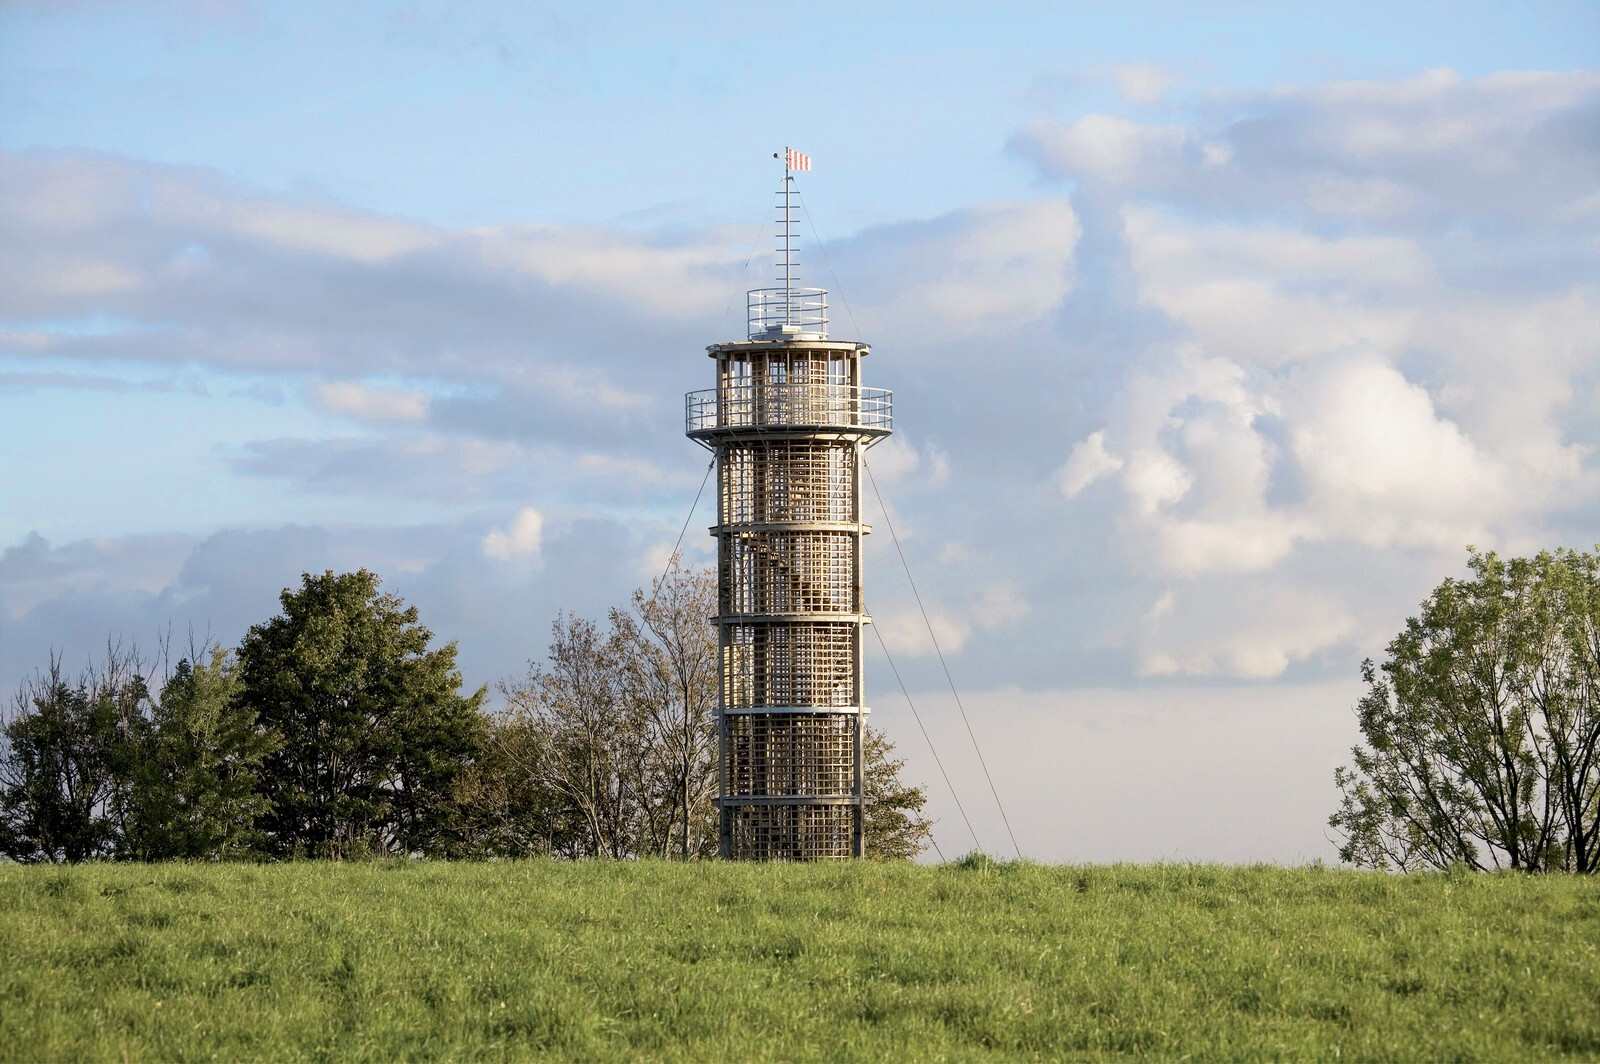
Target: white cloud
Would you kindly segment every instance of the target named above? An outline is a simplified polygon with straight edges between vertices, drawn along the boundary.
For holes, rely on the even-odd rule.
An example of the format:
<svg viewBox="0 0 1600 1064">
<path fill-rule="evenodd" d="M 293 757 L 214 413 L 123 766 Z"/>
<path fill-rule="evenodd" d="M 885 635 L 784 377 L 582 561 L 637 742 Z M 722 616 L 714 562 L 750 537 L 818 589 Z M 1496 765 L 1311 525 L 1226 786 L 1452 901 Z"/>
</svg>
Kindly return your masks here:
<svg viewBox="0 0 1600 1064">
<path fill-rule="evenodd" d="M 1138 104 L 1148 104 L 1160 101 L 1176 81 L 1175 75 L 1166 69 L 1147 63 L 1134 63 L 1119 66 L 1113 69 L 1112 76 L 1118 92 L 1129 101 Z"/>
<path fill-rule="evenodd" d="M 1124 229 L 1141 299 L 1183 323 L 1203 349 L 1236 361 L 1274 365 L 1311 359 L 1329 351 L 1361 343 L 1396 351 L 1413 335 L 1419 309 L 1415 301 L 1435 279 L 1432 265 L 1412 240 L 1390 237 L 1325 238 L 1301 231 L 1186 222 L 1146 208 L 1129 207 L 1123 212 Z"/>
<path fill-rule="evenodd" d="M 827 249 L 874 352 L 867 382 L 893 386 L 907 429 L 871 453 L 903 541 L 921 532 L 933 570 L 919 571 L 938 632 L 970 667 L 1040 678 L 1054 669 L 1092 669 L 1109 682 L 1147 674 L 1257 677 L 1349 668 L 1443 573 L 1459 571 L 1462 543 L 1547 545 L 1587 522 L 1600 491 L 1593 404 L 1600 335 L 1592 116 L 1599 82 L 1591 75 L 1436 75 L 1211 98 L 1189 117 L 1169 93 L 1152 123 L 1105 115 L 1030 127 L 1015 140 L 1060 194 L 862 230 Z M 451 230 L 236 187 L 204 171 L 94 157 L 3 157 L 0 353 L 39 374 L 86 363 L 251 368 L 303 389 L 311 405 L 358 419 L 330 440 L 291 403 L 279 438 L 229 443 L 225 476 L 270 476 L 311 522 L 332 498 L 451 509 L 452 551 L 504 580 L 506 559 L 559 575 L 551 531 L 609 519 L 614 541 L 573 532 L 616 580 L 672 542 L 705 464 L 678 434 L 678 392 L 703 381 L 699 345 L 737 334 L 739 273 L 751 236 L 716 225 L 668 231 L 552 224 Z M 909 654 L 929 653 L 921 618 L 896 596 L 894 547 L 880 524 L 868 578 L 886 635 Z M 1110 73 L 1128 96 L 1156 100 L 1169 76 L 1139 69 Z M 1008 657 L 977 661 L 986 620 L 1007 625 Z M 1143 628 L 1133 618 L 1166 588 L 1172 594 Z M 835 293 L 835 336 L 857 328 Z M 1105 653 L 1102 632 L 1122 632 L 1121 657 Z M 544 520 L 535 532 L 515 513 L 525 503 Z"/>
<path fill-rule="evenodd" d="M 942 450 L 931 444 L 918 447 L 905 435 L 896 435 L 882 441 L 872 448 L 868 457 L 871 473 L 876 483 L 882 487 L 910 482 L 917 488 L 939 487 L 946 483 L 950 473 L 948 460 Z"/>
<path fill-rule="evenodd" d="M 1359 218 L 1389 218 L 1413 228 L 1420 224 L 1457 224 L 1486 215 L 1550 219 L 1572 214 L 1592 194 L 1597 148 L 1579 132 L 1600 90 L 1600 71 L 1504 72 L 1467 80 L 1448 70 L 1435 70 L 1404 80 L 1287 86 L 1268 93 L 1218 93 L 1215 113 L 1227 116 L 1226 124 L 1210 128 L 1142 124 L 1107 115 L 1089 115 L 1070 124 L 1036 122 L 1019 131 L 1012 146 L 1050 174 L 1134 193 L 1168 195 L 1192 208 L 1208 206 L 1248 212 L 1269 206 Z"/>
<path fill-rule="evenodd" d="M 1468 542 L 1494 542 L 1497 529 L 1560 498 L 1559 486 L 1573 483 L 1571 463 L 1544 471 L 1513 465 L 1472 439 L 1459 424 L 1440 413 L 1431 394 L 1374 352 L 1333 353 L 1305 369 L 1249 376 L 1236 364 L 1183 347 L 1161 369 L 1147 370 L 1127 383 L 1108 425 L 1079 444 L 1055 478 L 1062 491 L 1100 477 L 1115 479 L 1125 500 L 1123 547 L 1140 568 L 1171 576 L 1269 570 L 1303 544 L 1343 541 L 1377 548 L 1423 546 L 1453 551 Z M 1297 487 L 1289 497 L 1274 498 L 1275 483 L 1286 478 Z"/>
<path fill-rule="evenodd" d="M 1225 676 L 1243 679 L 1270 679 L 1282 675 L 1291 665 L 1341 643 L 1357 631 L 1355 622 L 1338 601 L 1327 596 L 1273 581 L 1241 582 L 1237 580 L 1190 585 L 1181 596 L 1169 588 L 1142 620 L 1136 642 L 1139 648 L 1139 672 L 1146 676 Z M 1228 625 L 1215 624 L 1218 614 L 1229 617 Z"/>
<path fill-rule="evenodd" d="M 1367 571 L 1405 555 L 1423 572 L 1456 569 L 1464 544 L 1547 546 L 1547 523 L 1600 493 L 1600 474 L 1575 405 L 1578 385 L 1600 365 L 1600 290 L 1581 264 L 1592 264 L 1596 235 L 1573 220 L 1593 191 L 1593 144 L 1574 134 L 1600 102 L 1600 74 L 1524 75 L 1466 79 L 1444 70 L 1398 83 L 1348 83 L 1234 98 L 1222 128 L 1147 125 L 1103 117 L 1026 129 L 1015 145 L 1047 171 L 1120 194 L 1099 200 L 1120 235 L 1135 298 L 1172 328 L 1131 363 L 1099 421 L 1053 474 L 1057 489 L 1085 512 L 1110 500 L 1083 490 L 1098 480 L 1121 488 L 1116 540 L 1132 570 L 1182 587 L 1125 636 L 1144 674 L 1271 677 L 1382 630 L 1412 603 L 1398 600 Z"/>
<path fill-rule="evenodd" d="M 906 658 L 931 657 L 939 650 L 948 655 L 959 653 L 976 630 L 992 630 L 1011 625 L 1029 614 L 1031 607 L 1015 582 L 1000 580 L 983 585 L 977 595 L 959 606 L 937 601 L 924 594 L 922 603 L 899 601 L 874 612 L 874 622 L 889 652 Z"/>
<path fill-rule="evenodd" d="M 1181 462 L 1165 451 L 1155 447 L 1142 447 L 1132 451 L 1124 461 L 1123 484 L 1138 513 L 1146 517 L 1153 517 L 1166 505 L 1181 500 L 1193 484 L 1193 477 Z"/>
<path fill-rule="evenodd" d="M 378 263 L 439 244 L 444 237 L 442 233 L 430 227 L 379 216 L 368 215 L 337 207 L 316 207 L 263 201 L 236 205 L 229 210 L 227 220 L 233 231 L 291 249 L 356 260 L 365 263 Z"/>
<path fill-rule="evenodd" d="M 1147 171 L 1164 174 L 1182 167 L 1192 136 L 1181 127 L 1144 125 L 1119 117 L 1091 114 L 1066 126 L 1050 122 L 1038 122 L 1026 127 L 1019 136 L 1020 143 L 1048 168 L 1083 179 L 1114 186 L 1140 184 Z"/>
<path fill-rule="evenodd" d="M 1105 448 L 1105 430 L 1097 430 L 1075 446 L 1066 463 L 1058 470 L 1057 479 L 1062 494 L 1069 498 L 1074 497 L 1101 476 L 1120 470 L 1124 464 L 1122 459 L 1109 453 Z"/>
<path fill-rule="evenodd" d="M 491 530 L 484 538 L 482 545 L 483 553 L 489 557 L 505 561 L 538 559 L 542 549 L 544 517 L 536 508 L 524 506 L 517 511 L 506 529 Z"/>
<path fill-rule="evenodd" d="M 971 621 L 935 603 L 930 605 L 925 603 L 926 615 L 913 605 L 879 609 L 874 607 L 873 622 L 889 654 L 906 658 L 935 656 L 935 641 L 939 650 L 946 654 L 957 654 L 963 649 L 972 631 Z"/>
<path fill-rule="evenodd" d="M 1048 199 L 1031 202 L 989 204 L 960 211 L 925 223 L 911 223 L 868 232 L 846 243 L 834 255 L 842 270 L 867 282 L 850 296 L 863 328 L 890 333 L 899 341 L 936 337 L 942 342 L 991 330 L 1010 332 L 1054 309 L 1073 287 L 1072 265 L 1082 230 L 1075 212 L 1065 199 Z"/>
<path fill-rule="evenodd" d="M 1018 586 L 1008 581 L 1002 581 L 985 586 L 973 610 L 974 623 L 980 628 L 991 629 L 1006 626 L 1027 616 L 1031 608 Z"/>
<path fill-rule="evenodd" d="M 593 407 L 603 411 L 621 411 L 648 406 L 652 398 L 647 394 L 618 387 L 608 381 L 603 371 L 593 367 L 553 366 L 533 369 L 530 373 L 539 389 L 556 395 L 566 402 L 581 407 Z"/>
<path fill-rule="evenodd" d="M 1292 450 L 1308 488 L 1309 502 L 1323 535 L 1342 535 L 1376 547 L 1430 543 L 1448 549 L 1489 538 L 1488 525 L 1520 501 L 1505 468 L 1471 441 L 1454 422 L 1439 417 L 1429 393 L 1371 354 L 1327 360 L 1312 372 L 1294 379 L 1286 390 Z"/>
<path fill-rule="evenodd" d="M 429 397 L 423 392 L 367 386 L 358 381 L 314 381 L 307 386 L 307 394 L 317 404 L 328 410 L 361 419 L 380 421 L 414 421 L 424 419 L 428 413 Z"/>
<path fill-rule="evenodd" d="M 729 278 L 738 255 L 736 235 L 716 229 L 678 240 L 651 240 L 628 232 L 576 226 L 518 225 L 465 231 L 463 238 L 489 267 L 527 273 L 554 284 L 606 293 L 632 307 L 673 318 L 699 317 L 723 308 L 729 298 Z"/>
</svg>

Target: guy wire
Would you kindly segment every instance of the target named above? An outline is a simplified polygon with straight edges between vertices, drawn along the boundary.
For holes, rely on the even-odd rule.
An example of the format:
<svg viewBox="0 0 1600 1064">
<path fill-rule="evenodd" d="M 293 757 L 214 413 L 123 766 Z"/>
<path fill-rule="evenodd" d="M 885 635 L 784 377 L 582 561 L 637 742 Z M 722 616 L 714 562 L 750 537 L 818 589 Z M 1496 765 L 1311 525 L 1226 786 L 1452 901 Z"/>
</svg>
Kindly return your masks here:
<svg viewBox="0 0 1600 1064">
<path fill-rule="evenodd" d="M 888 511 L 863 452 L 861 465 L 865 469 L 901 561 L 931 640 L 980 764 L 1009 835 L 1018 858 L 1022 855 L 1004 807 L 982 754 L 963 704 L 921 598 Z"/>
<path fill-rule="evenodd" d="M 887 660 L 929 748 L 930 752 L 973 839 L 974 845 L 978 852 L 982 852 L 982 845 L 952 783 L 918 711 L 877 627 L 873 624 L 872 629 L 886 660 Z M 941 861 L 945 861 L 943 855 L 930 833 L 930 840 Z"/>
<path fill-rule="evenodd" d="M 693 501 L 659 581 L 656 587 L 652 589 L 652 596 L 656 593 L 656 589 L 663 585 L 668 574 L 679 561 L 679 552 L 688 527 L 692 519 L 710 475 L 715 466 L 715 456 L 713 456 L 707 467 L 700 486 Z"/>
<path fill-rule="evenodd" d="M 823 242 L 796 183 L 795 194 L 800 203 L 804 215 L 831 276 L 835 287 L 850 319 L 855 338 L 861 341 L 865 339 L 855 318 L 851 307 L 829 257 Z"/>
</svg>

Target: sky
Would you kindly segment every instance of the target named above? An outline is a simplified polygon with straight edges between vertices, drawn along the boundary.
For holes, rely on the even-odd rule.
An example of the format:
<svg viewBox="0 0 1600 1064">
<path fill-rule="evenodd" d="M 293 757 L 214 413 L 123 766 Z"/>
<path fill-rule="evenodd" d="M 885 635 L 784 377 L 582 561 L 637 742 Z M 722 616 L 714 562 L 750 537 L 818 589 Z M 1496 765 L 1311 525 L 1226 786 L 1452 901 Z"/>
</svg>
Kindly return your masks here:
<svg viewBox="0 0 1600 1064">
<path fill-rule="evenodd" d="M 54 652 L 81 666 L 107 646 L 239 640 L 306 571 L 373 569 L 441 640 L 456 640 L 466 684 L 493 686 L 542 657 L 559 610 L 597 618 L 659 572 L 684 526 L 689 560 L 711 560 L 705 453 L 683 437 L 683 393 L 712 384 L 706 344 L 742 338 L 744 291 L 771 284 L 772 206 L 785 146 L 806 152 L 800 282 L 830 289 L 833 337 L 871 342 L 866 384 L 894 389 L 895 435 L 868 455 L 886 513 L 869 496 L 868 603 L 911 699 L 876 652 L 866 666 L 873 714 L 928 795 L 940 855 L 985 851 L 1058 861 L 1335 861 L 1333 774 L 1355 741 L 1359 675 L 1441 579 L 1465 574 L 1468 545 L 1514 554 L 1600 543 L 1600 8 L 1591 2 L 819 4 L 815 5 L 0 1 L 0 690 L 12 691 Z M 972 729 L 969 736 L 916 603 L 920 594 Z"/>
</svg>

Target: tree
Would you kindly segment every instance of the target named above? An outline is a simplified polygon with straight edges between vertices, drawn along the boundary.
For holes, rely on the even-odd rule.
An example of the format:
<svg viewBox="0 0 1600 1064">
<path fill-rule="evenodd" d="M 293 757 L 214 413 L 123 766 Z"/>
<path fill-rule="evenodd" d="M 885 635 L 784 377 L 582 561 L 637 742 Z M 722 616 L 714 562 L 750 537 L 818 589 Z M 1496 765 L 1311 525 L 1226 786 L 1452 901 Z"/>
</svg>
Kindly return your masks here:
<svg viewBox="0 0 1600 1064">
<path fill-rule="evenodd" d="M 131 809 L 121 850 L 125 855 L 144 860 L 175 858 L 220 860 L 247 857 L 259 851 L 263 839 L 256 822 L 268 811 L 269 802 L 258 790 L 261 765 L 276 748 L 276 737 L 259 729 L 254 711 L 241 700 L 237 660 L 219 645 L 211 646 L 207 661 L 180 660 L 154 705 L 131 778 Z"/>
<path fill-rule="evenodd" d="M 1593 873 L 1600 869 L 1600 555 L 1562 549 L 1507 561 L 1490 553 L 1469 552 L 1473 579 L 1442 582 L 1389 646 L 1381 671 L 1367 660 L 1361 670 L 1369 691 L 1356 708 L 1365 744 L 1352 750 L 1354 763 L 1335 772 L 1342 803 L 1329 822 L 1343 837 L 1340 858 L 1361 865 L 1407 869 L 1451 866 Z"/>
<path fill-rule="evenodd" d="M 261 820 L 270 854 L 340 856 L 361 852 L 420 853 L 447 852 L 457 814 L 454 786 L 481 746 L 482 720 L 478 712 L 484 690 L 463 698 L 454 642 L 430 651 L 431 632 L 417 623 L 418 610 L 379 590 L 380 578 L 364 569 L 354 573 L 303 575 L 300 589 L 282 592 L 282 614 L 249 629 L 239 650 L 241 702 L 275 736 L 277 747 L 262 763 L 262 785 L 272 809 Z"/>
<path fill-rule="evenodd" d="M 865 849 L 868 857 L 881 860 L 911 860 L 928 846 L 932 831 L 932 821 L 921 815 L 927 799 L 923 788 L 907 786 L 898 776 L 905 762 L 892 757 L 894 747 L 883 732 L 870 726 L 866 727 L 863 754 L 864 789 L 866 802 L 864 818 Z"/>
<path fill-rule="evenodd" d="M 675 554 L 665 574 L 654 582 L 648 596 L 642 588 L 632 592 L 632 612 L 613 610 L 610 616 L 622 667 L 622 693 L 629 706 L 629 716 L 645 728 L 649 762 L 643 775 L 644 804 L 654 853 L 669 853 L 677 836 L 676 852 L 680 859 L 710 852 L 717 845 L 715 815 L 711 802 L 716 790 L 716 744 L 713 722 L 719 676 L 718 647 L 707 619 L 716 612 L 716 580 L 710 569 L 684 569 Z"/>
<path fill-rule="evenodd" d="M 614 631 L 604 636 L 594 622 L 562 613 L 553 624 L 546 666 L 530 663 L 529 675 L 522 682 L 501 684 L 507 702 L 504 723 L 522 732 L 532 760 L 519 764 L 526 785 L 544 791 L 550 803 L 565 811 L 563 830 L 552 834 L 553 851 L 566 856 L 629 857 L 644 851 L 646 735 L 636 704 L 623 696 L 622 641 Z"/>
<path fill-rule="evenodd" d="M 0 758 L 0 852 L 20 862 L 75 862 L 116 854 L 128 814 L 129 779 L 147 723 L 149 692 L 137 654 L 111 646 L 102 665 L 92 665 L 73 682 L 65 678 L 59 657 L 52 655 L 47 669 L 22 684 L 2 728 L 6 746 Z"/>
<path fill-rule="evenodd" d="M 508 712 L 485 717 L 485 741 L 478 757 L 457 779 L 454 796 L 460 817 L 450 851 L 454 857 L 538 857 L 578 855 L 579 824 L 569 805 L 550 788 L 537 782 L 547 757 L 544 733 L 523 716 Z"/>
<path fill-rule="evenodd" d="M 633 594 L 629 609 L 612 609 L 605 632 L 592 622 L 564 614 L 555 623 L 545 664 L 531 663 L 526 679 L 501 684 L 507 707 L 488 728 L 499 753 L 491 764 L 516 776 L 512 780 L 474 779 L 476 791 L 522 818 L 509 836 L 515 846 L 545 846 L 541 851 L 567 856 L 674 856 L 680 859 L 709 856 L 716 851 L 717 825 L 711 801 L 717 790 L 716 744 L 713 718 L 719 680 L 717 640 L 709 619 L 717 610 L 714 572 L 681 567 L 675 559 L 661 579 Z M 911 858 L 925 846 L 931 825 L 919 815 L 926 799 L 921 789 L 903 785 L 889 740 L 869 727 L 864 751 L 868 853 L 890 859 Z M 508 835 L 484 830 L 488 852 L 502 852 Z"/>
</svg>

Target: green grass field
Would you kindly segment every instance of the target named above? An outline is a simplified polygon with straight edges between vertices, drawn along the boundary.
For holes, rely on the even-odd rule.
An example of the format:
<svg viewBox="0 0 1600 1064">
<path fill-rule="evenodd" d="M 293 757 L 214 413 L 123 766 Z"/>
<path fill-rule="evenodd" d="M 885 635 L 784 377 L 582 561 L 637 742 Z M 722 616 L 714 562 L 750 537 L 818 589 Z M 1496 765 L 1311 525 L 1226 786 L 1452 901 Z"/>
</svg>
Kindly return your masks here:
<svg viewBox="0 0 1600 1064">
<path fill-rule="evenodd" d="M 7 1060 L 372 1059 L 548 1056 L 563 1059 L 964 1059 L 968 1058 L 1429 1059 L 1600 1058 L 1600 880 L 1499 876 L 1394 876 L 1334 870 L 1163 865 L 1110 867 L 533 863 L 460 864 L 376 862 L 263 866 L 105 865 L 66 868 L 0 866 L 0 1057 Z"/>
</svg>

